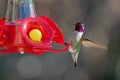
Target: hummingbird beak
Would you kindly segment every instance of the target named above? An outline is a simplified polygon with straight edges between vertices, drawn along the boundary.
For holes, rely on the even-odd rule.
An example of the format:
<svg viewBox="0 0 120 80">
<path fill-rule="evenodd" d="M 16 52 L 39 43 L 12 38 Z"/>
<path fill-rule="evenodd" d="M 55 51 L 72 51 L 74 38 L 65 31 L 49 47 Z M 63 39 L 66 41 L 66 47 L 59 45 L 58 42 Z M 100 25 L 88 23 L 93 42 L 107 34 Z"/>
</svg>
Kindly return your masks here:
<svg viewBox="0 0 120 80">
<path fill-rule="evenodd" d="M 93 40 L 86 38 L 82 38 L 80 44 L 81 44 L 86 47 L 91 47 L 103 49 L 108 49 L 107 46 L 104 45 Z"/>
</svg>

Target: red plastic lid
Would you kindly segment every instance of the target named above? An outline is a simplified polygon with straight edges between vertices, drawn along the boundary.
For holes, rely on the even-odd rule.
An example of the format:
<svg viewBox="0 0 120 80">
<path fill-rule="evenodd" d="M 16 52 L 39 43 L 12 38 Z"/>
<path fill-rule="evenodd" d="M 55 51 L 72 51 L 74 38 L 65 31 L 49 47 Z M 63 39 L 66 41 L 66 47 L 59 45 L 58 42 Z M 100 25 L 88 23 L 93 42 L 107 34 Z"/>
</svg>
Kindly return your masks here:
<svg viewBox="0 0 120 80">
<path fill-rule="evenodd" d="M 60 44 L 64 44 L 64 37 L 62 32 L 58 27 L 53 20 L 46 16 L 40 16 L 40 20 L 41 19 L 47 22 L 51 27 L 54 31 L 54 35 L 53 40 L 54 41 Z"/>
</svg>

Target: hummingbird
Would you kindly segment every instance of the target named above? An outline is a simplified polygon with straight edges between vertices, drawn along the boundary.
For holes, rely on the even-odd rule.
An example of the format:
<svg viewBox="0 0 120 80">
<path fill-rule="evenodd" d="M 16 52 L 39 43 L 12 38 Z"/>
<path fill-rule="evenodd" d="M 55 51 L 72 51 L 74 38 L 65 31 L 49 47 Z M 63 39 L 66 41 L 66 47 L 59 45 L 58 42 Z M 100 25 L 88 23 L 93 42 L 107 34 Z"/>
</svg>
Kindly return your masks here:
<svg viewBox="0 0 120 80">
<path fill-rule="evenodd" d="M 88 38 L 84 38 L 82 37 L 84 32 L 84 24 L 79 22 L 75 24 L 75 30 L 72 35 L 70 39 L 71 46 L 69 47 L 69 51 L 71 54 L 74 62 L 74 66 L 76 69 L 77 65 L 77 62 L 80 50 L 80 45 L 82 45 L 86 47 L 93 47 L 97 48 L 106 49 L 108 48 L 104 45 L 93 40 Z"/>
</svg>

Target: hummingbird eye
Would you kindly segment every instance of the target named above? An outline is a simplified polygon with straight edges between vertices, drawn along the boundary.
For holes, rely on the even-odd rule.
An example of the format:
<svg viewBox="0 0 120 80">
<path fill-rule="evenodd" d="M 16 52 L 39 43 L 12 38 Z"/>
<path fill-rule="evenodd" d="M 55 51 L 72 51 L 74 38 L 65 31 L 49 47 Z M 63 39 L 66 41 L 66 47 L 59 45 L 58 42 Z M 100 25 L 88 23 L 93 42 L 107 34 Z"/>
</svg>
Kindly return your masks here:
<svg viewBox="0 0 120 80">
<path fill-rule="evenodd" d="M 84 24 L 83 24 L 79 22 L 75 24 L 75 31 L 82 32 L 84 32 Z"/>
</svg>

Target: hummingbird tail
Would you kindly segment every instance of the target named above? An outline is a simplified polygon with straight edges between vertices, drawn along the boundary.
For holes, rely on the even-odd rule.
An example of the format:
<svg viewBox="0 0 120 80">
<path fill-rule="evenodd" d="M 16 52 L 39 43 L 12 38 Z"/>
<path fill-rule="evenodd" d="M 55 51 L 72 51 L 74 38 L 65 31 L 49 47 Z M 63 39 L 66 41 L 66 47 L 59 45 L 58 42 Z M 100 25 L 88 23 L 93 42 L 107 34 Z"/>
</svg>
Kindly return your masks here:
<svg viewBox="0 0 120 80">
<path fill-rule="evenodd" d="M 77 64 L 78 63 L 74 62 L 74 68 L 77 68 Z"/>
<path fill-rule="evenodd" d="M 76 56 L 72 55 L 72 56 L 74 63 L 74 68 L 77 68 L 77 62 L 78 56 Z"/>
</svg>

